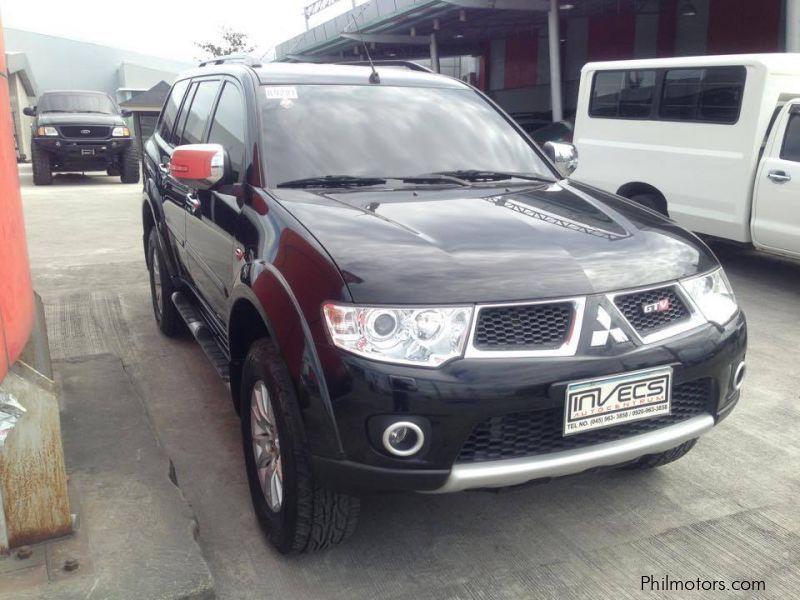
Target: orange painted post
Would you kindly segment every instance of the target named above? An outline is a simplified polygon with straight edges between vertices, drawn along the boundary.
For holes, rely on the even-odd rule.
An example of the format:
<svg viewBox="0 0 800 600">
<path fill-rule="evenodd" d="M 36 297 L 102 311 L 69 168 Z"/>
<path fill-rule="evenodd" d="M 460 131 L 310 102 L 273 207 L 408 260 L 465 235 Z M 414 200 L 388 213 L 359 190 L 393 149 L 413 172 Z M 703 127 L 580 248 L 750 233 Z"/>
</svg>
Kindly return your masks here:
<svg viewBox="0 0 800 600">
<path fill-rule="evenodd" d="M 28 341 L 34 321 L 34 299 L 30 275 L 17 167 L 14 147 L 8 76 L 2 32 L 2 21 L 0 21 L 0 382 L 4 379 L 10 365 L 15 362 Z"/>
</svg>

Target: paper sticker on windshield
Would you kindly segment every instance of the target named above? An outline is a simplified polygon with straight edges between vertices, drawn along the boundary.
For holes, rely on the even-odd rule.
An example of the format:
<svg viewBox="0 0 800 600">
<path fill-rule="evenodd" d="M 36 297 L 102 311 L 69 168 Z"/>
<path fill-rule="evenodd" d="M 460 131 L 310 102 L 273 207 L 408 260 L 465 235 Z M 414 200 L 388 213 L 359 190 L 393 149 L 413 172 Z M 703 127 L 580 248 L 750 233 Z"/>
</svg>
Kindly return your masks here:
<svg viewBox="0 0 800 600">
<path fill-rule="evenodd" d="M 290 100 L 298 98 L 297 90 L 295 86 L 265 86 L 266 99 L 272 99 L 283 100 L 285 99 Z"/>
</svg>

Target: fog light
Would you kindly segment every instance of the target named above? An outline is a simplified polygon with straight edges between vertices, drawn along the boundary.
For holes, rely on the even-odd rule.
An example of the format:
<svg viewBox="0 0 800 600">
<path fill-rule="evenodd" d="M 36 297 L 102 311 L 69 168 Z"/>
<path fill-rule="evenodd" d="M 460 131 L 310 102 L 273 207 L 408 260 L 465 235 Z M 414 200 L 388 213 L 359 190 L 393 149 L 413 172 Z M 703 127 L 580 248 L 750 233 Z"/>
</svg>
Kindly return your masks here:
<svg viewBox="0 0 800 600">
<path fill-rule="evenodd" d="M 742 386 L 746 372 L 746 366 L 744 361 L 741 361 L 734 371 L 733 380 L 733 385 L 734 389 L 738 391 Z"/>
<path fill-rule="evenodd" d="M 384 448 L 390 453 L 396 456 L 407 457 L 419 452 L 424 443 L 424 435 L 422 430 L 417 424 L 407 421 L 399 421 L 388 426 L 383 433 L 382 440 Z"/>
</svg>

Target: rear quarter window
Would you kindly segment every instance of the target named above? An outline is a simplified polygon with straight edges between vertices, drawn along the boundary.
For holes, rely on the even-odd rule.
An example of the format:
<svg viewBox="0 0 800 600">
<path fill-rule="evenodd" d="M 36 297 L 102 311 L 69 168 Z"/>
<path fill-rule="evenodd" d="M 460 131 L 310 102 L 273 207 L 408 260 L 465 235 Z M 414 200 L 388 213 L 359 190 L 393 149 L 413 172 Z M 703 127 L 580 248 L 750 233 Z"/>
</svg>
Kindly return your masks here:
<svg viewBox="0 0 800 600">
<path fill-rule="evenodd" d="M 742 66 L 720 67 L 670 69 L 665 72 L 659 111 L 659 117 L 666 120 L 702 122 L 732 124 L 738 121 L 743 96 L 747 70 Z"/>
<path fill-rule="evenodd" d="M 176 83 L 173 87 L 161 114 L 161 119 L 158 128 L 159 136 L 165 141 L 169 143 L 172 132 L 178 112 L 189 84 L 189 80 L 184 80 Z"/>
</svg>

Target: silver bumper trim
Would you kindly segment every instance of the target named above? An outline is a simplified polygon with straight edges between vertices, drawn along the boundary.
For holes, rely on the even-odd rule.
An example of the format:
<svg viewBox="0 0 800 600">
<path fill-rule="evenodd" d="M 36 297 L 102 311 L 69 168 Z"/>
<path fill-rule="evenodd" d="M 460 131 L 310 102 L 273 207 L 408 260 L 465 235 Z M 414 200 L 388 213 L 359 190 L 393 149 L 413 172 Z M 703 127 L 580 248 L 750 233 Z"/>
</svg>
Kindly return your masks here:
<svg viewBox="0 0 800 600">
<path fill-rule="evenodd" d="M 658 430 L 620 440 L 598 444 L 593 446 L 539 456 L 454 465 L 445 485 L 429 493 L 446 493 L 478 488 L 488 488 L 512 486 L 538 479 L 563 476 L 582 472 L 593 468 L 618 464 L 630 461 L 644 455 L 665 451 L 708 432 L 714 425 L 714 418 L 710 415 L 702 415 Z"/>
</svg>

